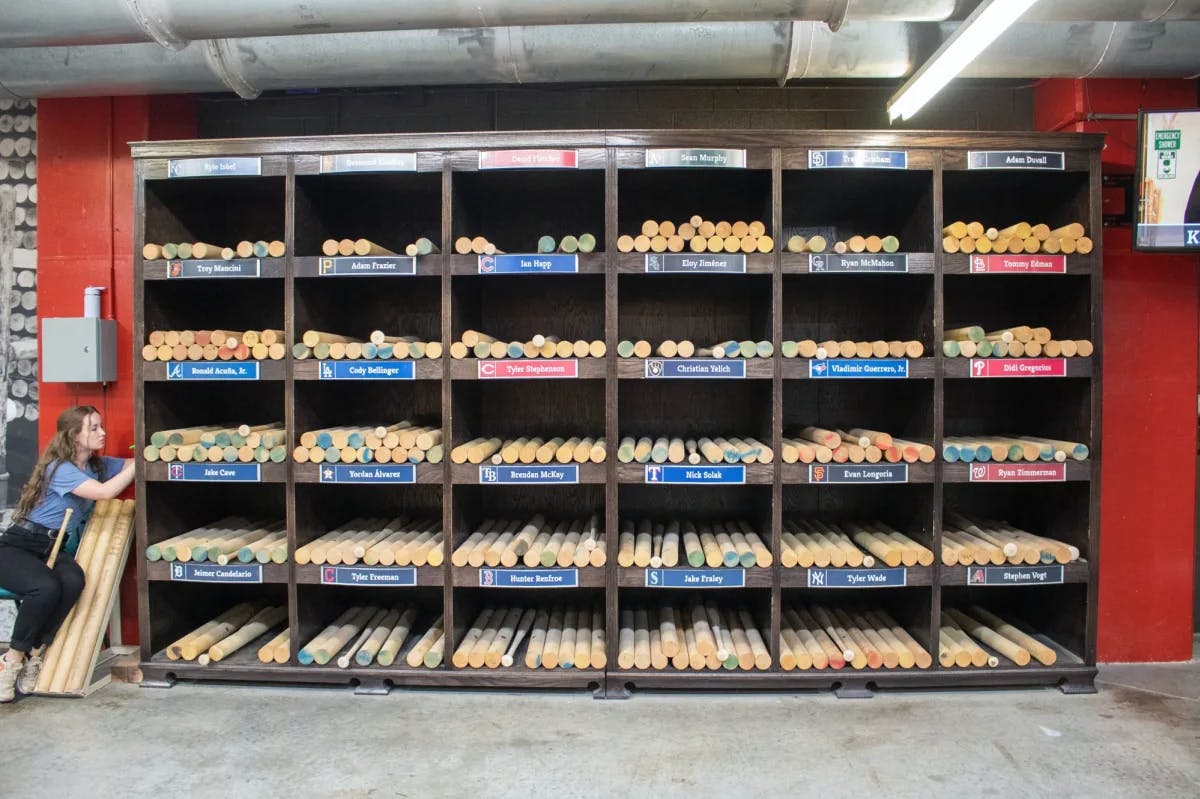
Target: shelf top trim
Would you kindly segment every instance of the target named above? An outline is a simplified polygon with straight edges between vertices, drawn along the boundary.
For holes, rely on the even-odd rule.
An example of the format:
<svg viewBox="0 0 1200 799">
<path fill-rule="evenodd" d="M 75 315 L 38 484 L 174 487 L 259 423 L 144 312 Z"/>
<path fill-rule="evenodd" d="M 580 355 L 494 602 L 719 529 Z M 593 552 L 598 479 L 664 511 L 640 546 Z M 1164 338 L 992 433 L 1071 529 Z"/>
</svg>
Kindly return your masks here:
<svg viewBox="0 0 1200 799">
<path fill-rule="evenodd" d="M 863 149 L 893 147 L 961 150 L 1050 147 L 1066 150 L 1100 150 L 1104 137 L 1100 134 L 1021 132 L 844 130 L 755 130 L 708 130 L 474 131 L 470 132 L 205 139 L 129 142 L 133 158 L 176 158 L 239 155 L 293 155 L 350 153 L 362 151 L 438 151 L 552 147 L 559 148 L 621 148 L 686 146 L 771 148 L 834 147 Z"/>
</svg>

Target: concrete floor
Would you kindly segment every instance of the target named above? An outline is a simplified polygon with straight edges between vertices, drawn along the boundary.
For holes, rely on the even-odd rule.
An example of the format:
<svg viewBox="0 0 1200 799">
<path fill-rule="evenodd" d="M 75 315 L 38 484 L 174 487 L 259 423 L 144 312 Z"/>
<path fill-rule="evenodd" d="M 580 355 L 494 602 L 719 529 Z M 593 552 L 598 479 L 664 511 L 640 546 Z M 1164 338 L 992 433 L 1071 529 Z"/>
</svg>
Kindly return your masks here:
<svg viewBox="0 0 1200 799">
<path fill-rule="evenodd" d="M 113 684 L 84 701 L 28 698 L 0 709 L 0 796 L 51 796 L 67 791 L 127 797 L 216 796 L 227 799 L 305 794 L 326 797 L 455 797 L 459 796 L 690 797 L 712 792 L 736 797 L 886 795 L 890 797 L 1019 797 L 1200 796 L 1200 660 L 1189 664 L 1103 667 L 1098 695 L 1068 697 L 1053 689 L 885 693 L 868 700 L 839 700 L 825 694 L 787 695 L 641 694 L 628 701 L 597 701 L 580 694 L 424 691 L 395 691 L 388 697 L 356 697 L 348 689 L 179 684 L 168 691 Z"/>
</svg>

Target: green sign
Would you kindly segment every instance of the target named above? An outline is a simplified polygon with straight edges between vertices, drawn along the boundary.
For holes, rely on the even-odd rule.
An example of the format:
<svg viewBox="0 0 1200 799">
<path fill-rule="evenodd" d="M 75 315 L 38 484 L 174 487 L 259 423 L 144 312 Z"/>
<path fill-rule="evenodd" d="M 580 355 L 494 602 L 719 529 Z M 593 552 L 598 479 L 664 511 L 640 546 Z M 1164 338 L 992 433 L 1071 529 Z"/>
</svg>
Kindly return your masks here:
<svg viewBox="0 0 1200 799">
<path fill-rule="evenodd" d="M 1181 133 L 1179 129 L 1167 130 L 1156 131 L 1154 135 L 1155 142 L 1154 147 L 1155 150 L 1176 150 L 1180 149 Z"/>
</svg>

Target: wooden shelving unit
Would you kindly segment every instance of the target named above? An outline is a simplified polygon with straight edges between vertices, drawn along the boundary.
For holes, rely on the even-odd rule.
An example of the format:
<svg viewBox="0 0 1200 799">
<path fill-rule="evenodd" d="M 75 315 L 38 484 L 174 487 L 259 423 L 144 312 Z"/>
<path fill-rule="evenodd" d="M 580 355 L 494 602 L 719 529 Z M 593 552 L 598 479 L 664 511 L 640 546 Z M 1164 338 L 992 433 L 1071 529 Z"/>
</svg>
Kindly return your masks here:
<svg viewBox="0 0 1200 799">
<path fill-rule="evenodd" d="M 1069 692 L 1091 691 L 1095 668 L 1100 472 L 1100 137 L 1087 135 L 866 132 L 602 131 L 213 140 L 135 144 L 135 252 L 146 242 L 282 239 L 288 255 L 241 265 L 242 276 L 196 276 L 166 260 L 142 262 L 135 283 L 135 343 L 157 328 L 282 328 L 290 345 L 309 327 L 365 337 L 373 328 L 402 329 L 446 346 L 443 359 L 417 361 L 410 379 L 326 380 L 320 361 L 262 362 L 257 380 L 169 380 L 165 364 L 137 362 L 136 436 L 140 446 L 152 430 L 260 415 L 284 420 L 290 434 L 288 462 L 262 464 L 254 477 L 184 472 L 162 463 L 141 464 L 137 476 L 138 550 L 228 513 L 286 519 L 290 552 L 356 515 L 440 518 L 446 536 L 444 564 L 416 567 L 409 587 L 327 585 L 320 565 L 265 564 L 255 579 L 195 583 L 171 564 L 142 562 L 138 580 L 142 666 L 147 684 L 168 685 L 177 678 L 355 684 L 368 693 L 403 685 L 572 688 L 616 698 L 639 688 L 758 689 L 830 688 L 855 696 L 879 687 L 1050 684 Z M 1037 580 L 1005 586 L 978 586 L 965 567 L 915 566 L 882 587 L 831 588 L 837 569 L 784 568 L 779 561 L 784 519 L 881 519 L 939 554 L 946 509 L 1007 520 L 1078 547 L 1082 558 Z M 291 462 L 298 432 L 359 419 L 393 420 L 415 415 L 441 420 L 450 447 L 480 435 L 605 435 L 609 457 L 553 484 L 497 484 L 480 466 L 421 463 L 402 484 L 331 484 L 318 465 Z M 444 616 L 447 662 L 438 668 L 318 666 L 259 664 L 250 650 L 207 668 L 165 658 L 165 644 L 233 603 L 252 597 L 287 603 L 294 642 L 305 643 L 344 608 L 362 602 L 419 607 L 416 635 Z M 746 609 L 759 625 L 774 663 L 767 671 L 622 670 L 616 661 L 622 607 L 697 596 Z M 593 602 L 606 611 L 606 669 L 525 669 L 521 652 L 510 669 L 457 669 L 449 657 L 482 606 Z M 606 534 L 607 565 L 578 569 L 571 588 L 500 588 L 477 568 L 451 566 L 450 553 L 486 518 L 529 518 L 536 513 L 559 519 L 598 514 Z M 748 519 L 776 558 L 772 566 L 746 568 L 730 588 L 660 589 L 645 569 L 617 565 L 620 521 L 646 518 Z M 783 608 L 805 602 L 883 607 L 934 656 L 933 668 L 784 671 L 779 665 Z M 1065 274 L 980 274 L 970 256 L 940 253 L 943 220 L 1082 221 L 1097 244 L 1090 256 L 1067 256 Z M 616 241 L 648 218 L 680 220 L 697 213 L 712 219 L 763 220 L 776 250 L 747 255 L 738 274 L 664 273 L 648 254 L 617 252 Z M 942 357 L 945 323 L 994 326 L 1033 322 L 1097 344 L 1093 358 L 1066 360 L 1064 377 L 974 380 L 970 359 Z M 1034 630 L 1061 655 L 1053 667 L 938 668 L 940 610 L 968 603 L 981 603 Z M 680 484 L 615 457 L 623 435 L 751 435 L 773 447 L 776 461 L 733 470 L 718 484 Z M 781 439 L 802 425 L 875 428 L 934 445 L 934 463 L 876 464 L 850 477 L 780 460 Z M 538 332 L 606 342 L 606 357 L 578 359 L 574 379 L 497 379 L 475 359 L 452 360 L 447 349 L 467 328 L 520 339 Z M 743 378 L 663 379 L 644 359 L 617 357 L 618 340 L 770 340 L 773 356 L 746 360 Z M 782 357 L 782 340 L 918 339 L 926 350 L 901 379 L 826 377 L 806 359 Z M 1089 443 L 1090 460 L 1060 464 L 950 464 L 940 460 L 942 437 L 1017 430 Z M 322 239 L 363 236 L 399 252 L 419 235 L 438 241 L 442 252 L 401 264 L 396 274 L 342 275 L 319 253 Z M 509 254 L 533 254 L 538 235 L 595 234 L 597 250 L 543 269 L 454 254 L 456 237 L 483 235 Z M 896 234 L 901 252 L 877 262 L 782 251 L 791 232 Z M 971 170 L 971 150 L 1063 151 L 1064 170 Z M 665 148 L 724 153 L 732 166 L 662 166 Z M 829 168 L 831 151 L 870 150 L 870 167 Z M 205 159 L 210 177 L 172 177 L 185 159 Z M 354 154 L 388 154 L 384 168 L 347 165 Z M 511 149 L 531 158 L 492 158 Z"/>
</svg>

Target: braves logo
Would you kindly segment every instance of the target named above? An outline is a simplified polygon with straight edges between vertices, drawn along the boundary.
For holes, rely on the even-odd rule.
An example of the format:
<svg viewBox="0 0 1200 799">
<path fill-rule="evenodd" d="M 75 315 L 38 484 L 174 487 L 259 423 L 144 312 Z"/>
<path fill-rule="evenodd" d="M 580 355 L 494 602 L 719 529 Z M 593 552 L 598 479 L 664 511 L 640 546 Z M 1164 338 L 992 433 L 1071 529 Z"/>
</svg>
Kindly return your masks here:
<svg viewBox="0 0 1200 799">
<path fill-rule="evenodd" d="M 493 273 L 496 269 L 496 261 L 495 256 L 483 255 L 479 257 L 478 268 L 480 273 Z"/>
</svg>

